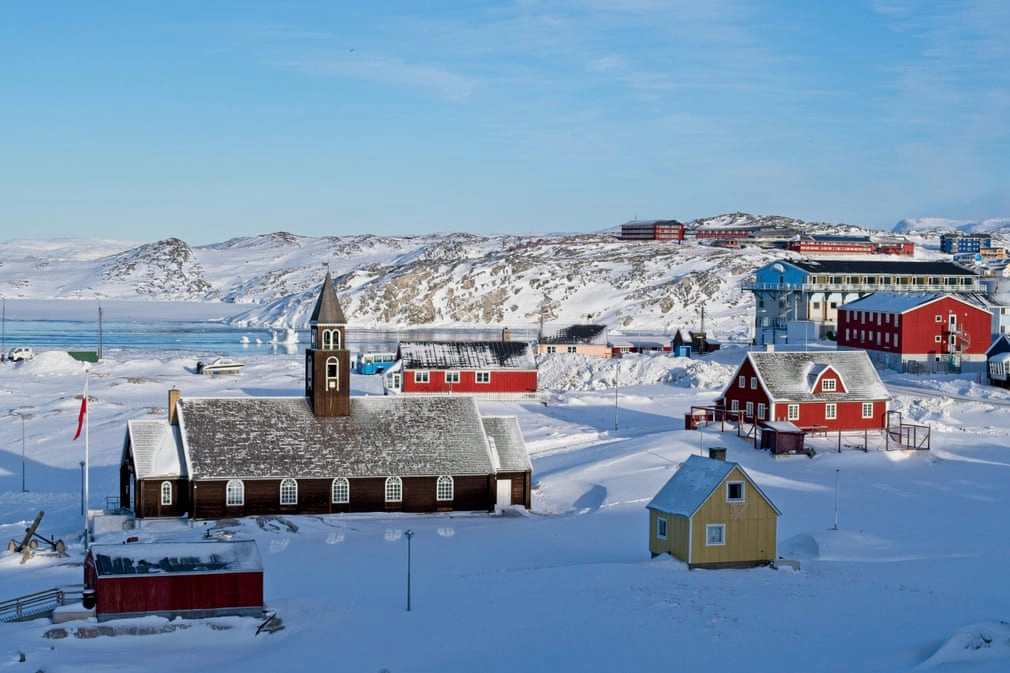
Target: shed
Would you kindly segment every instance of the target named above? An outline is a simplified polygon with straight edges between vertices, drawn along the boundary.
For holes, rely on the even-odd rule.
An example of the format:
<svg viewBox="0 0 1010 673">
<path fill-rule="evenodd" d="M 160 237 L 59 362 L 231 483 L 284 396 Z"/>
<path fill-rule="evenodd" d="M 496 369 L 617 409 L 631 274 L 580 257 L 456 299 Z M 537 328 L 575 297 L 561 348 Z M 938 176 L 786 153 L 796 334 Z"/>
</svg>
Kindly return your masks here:
<svg viewBox="0 0 1010 673">
<path fill-rule="evenodd" d="M 85 588 L 95 591 L 97 620 L 150 615 L 195 618 L 231 615 L 260 617 L 263 613 L 263 565 L 254 540 L 238 541 L 176 542 L 92 545 L 85 558 L 84 577 Z"/>
<path fill-rule="evenodd" d="M 804 453 L 804 446 L 805 432 L 793 423 L 786 421 L 773 421 L 760 424 L 761 432 L 759 448 L 769 450 L 775 455 L 795 453 Z"/>
<path fill-rule="evenodd" d="M 667 553 L 687 563 L 689 568 L 749 567 L 767 564 L 776 558 L 777 518 L 781 513 L 743 469 L 737 463 L 692 455 L 665 484 L 647 506 L 650 514 L 649 548 L 653 556 Z"/>
</svg>

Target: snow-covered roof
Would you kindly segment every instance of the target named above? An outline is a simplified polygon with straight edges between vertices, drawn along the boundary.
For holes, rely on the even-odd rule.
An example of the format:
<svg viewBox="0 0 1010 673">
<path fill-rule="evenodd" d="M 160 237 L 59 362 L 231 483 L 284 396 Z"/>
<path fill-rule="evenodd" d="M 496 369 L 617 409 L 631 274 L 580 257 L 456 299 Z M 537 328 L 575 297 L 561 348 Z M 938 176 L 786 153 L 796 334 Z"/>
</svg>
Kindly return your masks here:
<svg viewBox="0 0 1010 673">
<path fill-rule="evenodd" d="M 936 301 L 945 297 L 980 308 L 977 304 L 965 300 L 965 298 L 954 295 L 941 293 L 911 293 L 889 292 L 877 292 L 860 299 L 841 305 L 838 310 L 878 311 L 883 313 L 900 314 Z"/>
<path fill-rule="evenodd" d="M 789 421 L 766 421 L 761 424 L 767 428 L 777 432 L 800 433 L 804 432 L 800 427 Z"/>
<path fill-rule="evenodd" d="M 134 469 L 136 478 L 143 479 L 161 477 L 176 478 L 185 477 L 187 473 L 176 428 L 166 420 L 149 420 L 140 419 L 128 421 L 127 426 L 126 448 L 132 447 Z"/>
<path fill-rule="evenodd" d="M 132 575 L 148 575 L 170 573 L 263 571 L 262 561 L 254 539 L 236 541 L 176 542 L 120 544 L 95 544 L 90 547 L 90 554 L 94 557 L 97 574 L 102 577 Z"/>
<path fill-rule="evenodd" d="M 773 402 L 797 402 L 819 400 L 829 397 L 834 401 L 864 401 L 889 399 L 888 392 L 866 352 L 862 350 L 840 351 L 780 352 L 750 352 L 747 356 Z M 822 372 L 828 366 L 835 370 L 844 382 L 844 391 L 823 392 L 811 384 L 816 381 L 810 376 L 815 372 Z"/>
<path fill-rule="evenodd" d="M 541 337 L 540 343 L 547 344 L 605 344 L 607 339 L 606 326 L 601 324 L 575 324 L 560 328 L 552 334 Z"/>
<path fill-rule="evenodd" d="M 236 478 L 285 478 L 366 477 L 380 475 L 419 476 L 491 474 L 495 471 L 486 432 L 475 399 L 464 395 L 445 396 L 398 396 L 352 397 L 350 417 L 316 417 L 305 398 L 181 398 L 178 408 L 179 423 L 189 459 L 190 473 L 193 479 Z M 506 442 L 507 452 L 524 452 L 521 435 Z"/>
<path fill-rule="evenodd" d="M 497 454 L 498 469 L 502 472 L 521 472 L 533 469 L 516 417 L 483 417 L 482 422 L 486 431 L 492 451 Z"/>
<path fill-rule="evenodd" d="M 782 514 L 747 474 L 745 470 L 736 463 L 691 454 L 688 459 L 666 483 L 648 504 L 646 508 L 688 518 L 692 517 L 712 494 L 736 468 L 744 479 L 764 498 L 777 514 Z"/>
<path fill-rule="evenodd" d="M 408 341 L 399 343 L 399 355 L 406 369 L 536 369 L 535 355 L 527 342 L 521 341 Z"/>
</svg>

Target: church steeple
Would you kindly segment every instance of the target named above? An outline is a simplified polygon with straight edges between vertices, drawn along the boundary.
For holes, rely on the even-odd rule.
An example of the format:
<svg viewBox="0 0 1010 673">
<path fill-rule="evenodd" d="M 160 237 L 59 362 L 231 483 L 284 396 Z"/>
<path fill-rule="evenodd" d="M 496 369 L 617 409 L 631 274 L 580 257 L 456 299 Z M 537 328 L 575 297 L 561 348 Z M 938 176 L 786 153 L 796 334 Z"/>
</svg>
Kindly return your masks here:
<svg viewBox="0 0 1010 673">
<path fill-rule="evenodd" d="M 306 367 L 305 394 L 316 416 L 350 416 L 350 354 L 346 347 L 346 320 L 333 285 L 331 274 L 328 270 L 310 320 L 310 345 L 306 352 Z"/>
</svg>

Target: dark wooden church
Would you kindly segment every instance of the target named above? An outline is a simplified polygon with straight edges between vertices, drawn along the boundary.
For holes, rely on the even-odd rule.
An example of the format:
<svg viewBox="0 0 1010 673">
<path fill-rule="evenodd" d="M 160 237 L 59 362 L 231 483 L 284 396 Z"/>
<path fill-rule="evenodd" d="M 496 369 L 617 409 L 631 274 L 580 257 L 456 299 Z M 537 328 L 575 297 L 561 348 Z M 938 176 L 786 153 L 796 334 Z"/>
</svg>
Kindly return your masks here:
<svg viewBox="0 0 1010 673">
<path fill-rule="evenodd" d="M 476 400 L 466 395 L 352 397 L 350 393 L 350 353 L 346 347 L 346 321 L 328 272 L 310 321 L 310 345 L 306 351 L 304 396 L 288 397 L 187 398 L 174 388 L 169 393 L 168 419 L 128 421 L 121 462 L 120 499 L 139 517 L 190 517 L 198 519 L 262 515 L 389 511 L 420 512 L 451 511 L 492 511 L 497 507 L 530 506 L 532 467 L 516 418 L 481 416 Z"/>
</svg>

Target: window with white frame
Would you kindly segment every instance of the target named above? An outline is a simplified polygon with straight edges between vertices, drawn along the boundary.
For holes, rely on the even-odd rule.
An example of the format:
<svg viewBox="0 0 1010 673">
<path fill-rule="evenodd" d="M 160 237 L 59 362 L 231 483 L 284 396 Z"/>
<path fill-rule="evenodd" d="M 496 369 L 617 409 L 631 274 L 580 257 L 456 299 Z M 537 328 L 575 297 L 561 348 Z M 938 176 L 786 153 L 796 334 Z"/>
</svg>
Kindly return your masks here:
<svg viewBox="0 0 1010 673">
<path fill-rule="evenodd" d="M 787 420 L 792 421 L 799 420 L 800 415 L 799 410 L 799 404 L 787 404 Z"/>
<path fill-rule="evenodd" d="M 162 481 L 160 489 L 160 504 L 163 506 L 167 506 L 172 505 L 173 493 L 172 483 L 169 481 Z"/>
<path fill-rule="evenodd" d="M 824 378 L 821 383 L 821 390 L 825 392 L 834 392 L 836 389 L 836 380 L 831 378 Z"/>
<path fill-rule="evenodd" d="M 438 477 L 436 488 L 436 499 L 439 501 L 451 501 L 454 497 L 454 481 L 452 477 L 444 475 Z"/>
<path fill-rule="evenodd" d="M 577 346 L 575 345 L 570 345 L 566 347 L 566 352 L 569 354 L 574 354 L 578 352 Z"/>
<path fill-rule="evenodd" d="M 656 520 L 656 537 L 659 539 L 667 539 L 667 520 L 660 515 Z"/>
<path fill-rule="evenodd" d="M 479 384 L 490 384 L 491 372 L 489 371 L 477 371 L 475 374 L 475 382 Z"/>
<path fill-rule="evenodd" d="M 546 348 L 546 353 L 550 354 L 554 354 L 557 353 L 557 346 L 553 345 L 548 345 Z"/>
<path fill-rule="evenodd" d="M 752 418 L 754 410 L 754 404 L 751 400 L 746 402 L 745 416 Z"/>
<path fill-rule="evenodd" d="M 873 418 L 874 406 L 872 402 L 863 402 L 862 405 L 862 418 Z"/>
<path fill-rule="evenodd" d="M 725 546 L 725 524 L 708 524 L 706 527 L 706 546 Z"/>
<path fill-rule="evenodd" d="M 741 389 L 746 388 L 746 376 L 739 376 L 738 381 L 738 385 Z"/>
<path fill-rule="evenodd" d="M 296 505 L 298 501 L 298 490 L 297 483 L 294 479 L 286 478 L 281 481 L 280 488 L 280 505 Z"/>
<path fill-rule="evenodd" d="M 934 341 L 938 343 L 942 342 L 942 335 L 935 335 L 934 337 Z"/>
<path fill-rule="evenodd" d="M 244 505 L 244 482 L 240 480 L 229 480 L 226 485 L 226 506 L 239 506 Z"/>
<path fill-rule="evenodd" d="M 401 502 L 402 500 L 403 490 L 402 479 L 399 477 L 387 477 L 385 484 L 385 502 Z"/>
<path fill-rule="evenodd" d="M 943 322 L 943 318 L 941 315 L 937 314 L 936 316 L 935 314 L 935 322 L 939 323 Z"/>
<path fill-rule="evenodd" d="M 731 481 L 726 483 L 726 502 L 741 502 L 745 501 L 745 485 L 743 481 Z"/>
<path fill-rule="evenodd" d="M 414 371 L 414 383 L 421 383 L 425 384 L 429 383 L 429 371 L 425 370 Z"/>
<path fill-rule="evenodd" d="M 757 377 L 751 377 L 750 381 L 750 385 L 751 389 L 755 390 L 758 388 Z"/>
<path fill-rule="evenodd" d="M 339 362 L 337 358 L 332 356 L 327 358 L 326 365 L 326 390 L 335 390 L 339 389 Z"/>
<path fill-rule="evenodd" d="M 757 403 L 757 415 L 758 419 L 762 420 L 766 419 L 766 403 Z"/>
<path fill-rule="evenodd" d="M 345 504 L 349 503 L 349 481 L 347 478 L 339 477 L 333 480 L 331 487 L 331 501 L 335 504 Z"/>
<path fill-rule="evenodd" d="M 829 420 L 833 420 L 837 418 L 837 408 L 836 404 L 832 403 L 825 404 L 825 419 Z"/>
<path fill-rule="evenodd" d="M 460 371 L 445 371 L 445 382 L 448 384 L 458 384 L 460 381 Z"/>
<path fill-rule="evenodd" d="M 739 411 L 739 400 L 735 399 L 732 399 L 730 405 L 731 403 L 730 410 L 736 412 L 734 411 Z"/>
</svg>

